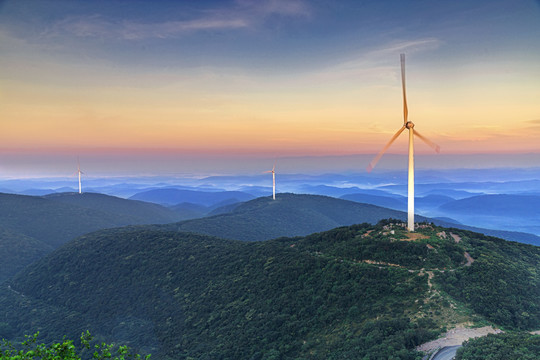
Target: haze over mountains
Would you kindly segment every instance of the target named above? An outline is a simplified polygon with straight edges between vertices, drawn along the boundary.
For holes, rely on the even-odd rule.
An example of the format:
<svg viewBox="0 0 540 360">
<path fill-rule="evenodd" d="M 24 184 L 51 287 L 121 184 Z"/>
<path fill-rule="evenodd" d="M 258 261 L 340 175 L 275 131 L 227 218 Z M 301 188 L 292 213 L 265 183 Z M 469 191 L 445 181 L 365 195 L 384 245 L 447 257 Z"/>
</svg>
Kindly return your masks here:
<svg viewBox="0 0 540 360">
<path fill-rule="evenodd" d="M 533 209 L 536 202 L 535 196 L 540 196 L 540 169 L 535 168 L 525 169 L 493 168 L 495 169 L 417 170 L 416 199 L 416 213 L 431 218 L 439 218 L 469 226 L 530 233 L 540 235 Z M 149 177 L 131 178 L 83 179 L 83 191 L 101 193 L 120 197 L 144 200 L 172 207 L 184 219 L 206 216 L 216 209 L 225 205 L 271 194 L 271 178 L 264 174 L 235 176 L 214 176 L 201 178 Z M 313 175 L 307 174 L 281 174 L 277 171 L 277 193 L 289 192 L 300 194 L 323 195 L 376 205 L 396 210 L 406 211 L 406 174 L 402 171 L 383 171 L 370 174 L 362 173 L 330 174 Z M 76 189 L 74 179 L 27 179 L 23 180 L 0 180 L 0 189 L 6 192 L 42 194 Z M 504 195 L 499 197 L 483 198 L 483 196 Z M 503 209 L 494 214 L 493 208 Z"/>
</svg>

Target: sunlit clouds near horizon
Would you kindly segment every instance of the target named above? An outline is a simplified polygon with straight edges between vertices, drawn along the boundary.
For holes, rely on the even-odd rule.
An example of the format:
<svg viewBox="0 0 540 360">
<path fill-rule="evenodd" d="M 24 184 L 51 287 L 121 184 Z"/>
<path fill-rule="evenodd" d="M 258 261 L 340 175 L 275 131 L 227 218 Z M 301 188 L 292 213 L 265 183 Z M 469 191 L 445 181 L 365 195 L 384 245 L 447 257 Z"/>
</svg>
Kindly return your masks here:
<svg viewBox="0 0 540 360">
<path fill-rule="evenodd" d="M 536 1 L 408 1 L 249 1 L 98 1 L 86 2 L 6 0 L 0 3 L 0 105 L 1 111 L 0 154 L 11 158 L 14 153 L 38 159 L 42 156 L 74 157 L 83 152 L 99 158 L 126 156 L 135 157 L 146 152 L 171 157 L 215 158 L 216 163 L 248 156 L 263 158 L 371 154 L 378 152 L 402 122 L 402 107 L 399 54 L 405 52 L 409 117 L 426 136 L 440 145 L 444 154 L 540 154 L 540 45 L 540 4 Z M 400 139 L 389 152 L 404 155 L 407 146 Z M 430 148 L 418 143 L 417 154 L 430 154 Z M 141 169 L 150 164 L 140 160 Z"/>
</svg>

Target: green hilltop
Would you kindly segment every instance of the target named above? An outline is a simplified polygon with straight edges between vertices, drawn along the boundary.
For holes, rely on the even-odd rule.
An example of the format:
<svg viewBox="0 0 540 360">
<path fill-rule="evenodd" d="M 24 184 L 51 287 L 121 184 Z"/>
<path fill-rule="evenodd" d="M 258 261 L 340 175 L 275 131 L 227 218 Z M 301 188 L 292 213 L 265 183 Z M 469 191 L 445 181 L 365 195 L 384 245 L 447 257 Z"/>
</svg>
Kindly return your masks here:
<svg viewBox="0 0 540 360">
<path fill-rule="evenodd" d="M 261 197 L 243 203 L 239 203 L 216 210 L 217 215 L 174 223 L 159 227 L 164 230 L 193 232 L 231 239 L 249 241 L 258 241 L 272 239 L 284 236 L 302 236 L 317 232 L 329 230 L 337 227 L 363 223 L 375 224 L 381 220 L 390 218 L 403 220 L 407 220 L 407 213 L 378 206 L 325 196 L 317 195 L 283 193 L 278 195 L 274 201 L 271 197 Z M 536 245 L 540 245 L 540 238 L 535 235 L 523 233 L 477 228 L 416 215 L 416 221 L 423 221 L 434 222 L 441 226 L 461 228 L 507 239 Z"/>
<path fill-rule="evenodd" d="M 319 195 L 308 195 L 284 193 L 277 196 L 275 201 L 270 197 L 262 197 L 232 206 L 227 207 L 228 212 L 203 218 L 182 221 L 177 223 L 164 225 L 160 228 L 165 230 L 194 232 L 223 238 L 248 241 L 258 241 L 272 239 L 285 236 L 302 236 L 317 232 L 329 230 L 337 227 L 362 223 L 376 223 L 383 219 L 389 218 L 406 219 L 406 213 L 399 211 L 366 204 Z"/>
<path fill-rule="evenodd" d="M 162 223 L 168 223 L 178 220 L 178 216 L 174 211 L 158 205 L 139 201 L 128 200 L 106 195 L 91 193 L 62 193 L 44 196 L 30 196 L 0 193 L 0 255 L 3 259 L 0 268 L 0 282 L 13 275 L 27 265 L 41 257 L 55 248 L 80 235 L 97 230 L 128 225 Z"/>
<path fill-rule="evenodd" d="M 320 359 L 362 358 L 422 359 L 415 347 L 458 323 L 489 323 L 509 329 L 535 329 L 540 327 L 540 307 L 539 294 L 540 248 L 506 241 L 458 229 L 448 229 L 426 224 L 419 227 L 417 233 L 408 233 L 400 221 L 384 221 L 374 226 L 366 223 L 295 238 L 282 238 L 258 242 L 245 242 L 146 227 L 105 230 L 82 236 L 25 269 L 2 287 L 0 293 L 0 335 L 13 339 L 38 330 L 52 340 L 65 335 L 76 337 L 83 331 L 88 330 L 105 340 L 124 343 L 160 359 Z"/>
</svg>

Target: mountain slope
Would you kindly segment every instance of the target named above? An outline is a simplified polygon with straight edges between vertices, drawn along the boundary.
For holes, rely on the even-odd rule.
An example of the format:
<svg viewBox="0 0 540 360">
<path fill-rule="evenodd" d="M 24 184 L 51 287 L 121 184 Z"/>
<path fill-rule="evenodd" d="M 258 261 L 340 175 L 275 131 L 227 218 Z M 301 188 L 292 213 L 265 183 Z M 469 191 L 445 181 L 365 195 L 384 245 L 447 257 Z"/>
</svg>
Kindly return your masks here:
<svg viewBox="0 0 540 360">
<path fill-rule="evenodd" d="M 403 211 L 407 209 L 407 198 L 403 197 L 395 197 L 376 195 L 367 194 L 361 193 L 355 193 L 351 194 L 347 194 L 340 197 L 341 199 L 370 204 L 387 208 Z"/>
<path fill-rule="evenodd" d="M 37 239 L 52 247 L 56 247 L 77 236 L 96 230 L 133 224 L 167 223 L 175 220 L 174 211 L 152 204 L 132 201 L 105 195 L 89 193 L 85 194 L 69 193 L 62 193 L 43 197 L 6 194 L 0 194 L 0 227 Z"/>
<path fill-rule="evenodd" d="M 337 227 L 366 222 L 374 224 L 383 219 L 393 218 L 405 221 L 408 217 L 405 212 L 352 201 L 317 195 L 278 194 L 275 201 L 270 197 L 264 197 L 218 209 L 215 212 L 222 210 L 226 213 L 198 219 L 184 221 L 173 224 L 164 225 L 161 229 L 176 231 L 186 231 L 232 239 L 248 241 L 260 241 L 285 236 L 299 236 L 331 229 Z M 428 221 L 443 226 L 455 227 L 478 232 L 511 240 L 540 245 L 540 237 L 531 234 L 478 228 L 432 219 L 416 215 L 416 222 Z"/>
<path fill-rule="evenodd" d="M 501 194 L 497 195 L 480 195 L 458 200 L 441 205 L 440 209 L 449 212 L 457 212 L 480 215 L 524 217 L 536 217 L 540 216 L 540 196 L 534 195 L 516 195 Z"/>
<path fill-rule="evenodd" d="M 240 191 L 218 191 L 214 192 L 208 191 L 200 191 L 169 188 L 162 189 L 154 189 L 137 193 L 129 198 L 133 200 L 140 200 L 159 204 L 174 205 L 187 202 L 207 206 L 211 206 L 223 202 L 237 202 L 250 200 L 254 198 L 254 196 Z"/>
<path fill-rule="evenodd" d="M 176 212 L 168 208 L 152 203 L 134 200 L 128 200 L 108 195 L 96 193 L 57 193 L 44 196 L 45 199 L 57 202 L 74 205 L 103 212 L 110 214 L 126 224 L 142 224 L 167 223 L 177 221 L 179 217 Z"/>
<path fill-rule="evenodd" d="M 0 282 L 15 274 L 15 273 L 60 245 L 82 234 L 101 229 L 136 224 L 166 223 L 176 221 L 180 218 L 174 211 L 154 204 L 122 199 L 106 195 L 89 193 L 82 194 L 72 193 L 61 193 L 42 197 L 17 195 L 9 194 L 0 194 L 0 258 L 3 259 L 0 268 Z"/>
<path fill-rule="evenodd" d="M 540 271 L 540 248 L 514 243 L 459 230 L 423 226 L 414 234 L 408 234 L 402 225 L 385 222 L 375 226 L 365 224 L 341 228 L 301 238 L 285 238 L 261 242 L 247 242 L 224 240 L 201 235 L 131 228 L 107 230 L 86 235 L 64 246 L 19 274 L 0 290 L 0 315 L 5 323 L 4 331 L 16 336 L 39 329 L 47 336 L 76 336 L 86 329 L 108 341 L 131 341 L 131 345 L 152 352 L 155 358 L 287 359 L 382 358 L 419 359 L 414 347 L 441 332 L 442 327 L 465 321 L 482 321 L 486 318 L 509 328 L 535 328 L 540 324 L 539 278 L 533 275 Z M 500 309 L 499 314 L 491 312 L 492 307 Z M 517 292 L 519 301 L 512 298 Z"/>
<path fill-rule="evenodd" d="M 457 200 L 441 205 L 436 211 L 441 214 L 454 218 L 463 223 L 475 224 L 480 227 L 490 227 L 498 229 L 506 229 L 510 228 L 521 231 L 540 235 L 540 225 L 537 220 L 540 216 L 540 196 L 536 195 L 524 195 L 501 194 L 497 195 L 483 195 Z"/>
<path fill-rule="evenodd" d="M 40 241 L 28 236 L 6 229 L 0 228 L 0 258 L 2 262 L 0 268 L 0 283 L 1 283 L 34 261 L 42 257 L 46 254 L 53 250 L 53 248 Z"/>
<path fill-rule="evenodd" d="M 186 231 L 232 239 L 248 241 L 260 241 L 285 236 L 299 236 L 327 230 L 341 226 L 367 222 L 374 223 L 386 218 L 406 219 L 405 213 L 372 205 L 343 200 L 325 196 L 315 195 L 279 194 L 274 201 L 271 197 L 262 197 L 240 204 L 227 213 L 205 218 L 189 220 L 174 224 L 164 225 L 163 229 L 178 231 Z"/>
</svg>

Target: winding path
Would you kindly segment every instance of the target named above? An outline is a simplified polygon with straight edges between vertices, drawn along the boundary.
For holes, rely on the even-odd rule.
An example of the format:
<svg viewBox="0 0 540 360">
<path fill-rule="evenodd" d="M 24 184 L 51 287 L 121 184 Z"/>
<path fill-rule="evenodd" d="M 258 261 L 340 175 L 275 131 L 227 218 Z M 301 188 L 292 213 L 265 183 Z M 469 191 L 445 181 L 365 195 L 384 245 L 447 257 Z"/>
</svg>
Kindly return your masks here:
<svg viewBox="0 0 540 360">
<path fill-rule="evenodd" d="M 450 360 L 454 359 L 455 356 L 457 351 L 461 346 L 462 345 L 455 345 L 457 346 L 453 346 L 445 347 L 439 350 L 435 355 L 430 358 L 430 360 Z"/>
</svg>

